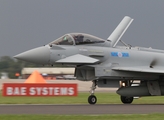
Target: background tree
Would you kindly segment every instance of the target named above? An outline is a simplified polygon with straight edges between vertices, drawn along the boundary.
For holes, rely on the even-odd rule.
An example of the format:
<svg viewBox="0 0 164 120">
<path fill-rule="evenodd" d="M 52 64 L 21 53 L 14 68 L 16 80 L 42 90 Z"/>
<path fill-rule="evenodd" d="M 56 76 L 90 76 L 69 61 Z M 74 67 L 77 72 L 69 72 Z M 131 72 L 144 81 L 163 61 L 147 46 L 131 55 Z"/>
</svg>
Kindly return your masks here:
<svg viewBox="0 0 164 120">
<path fill-rule="evenodd" d="M 21 74 L 21 70 L 25 67 L 43 67 L 42 65 L 36 64 L 31 63 L 18 60 L 15 59 L 8 56 L 2 56 L 0 59 L 0 73 L 4 72 L 8 73 L 10 79 L 11 78 L 17 78 L 15 75 L 15 73 L 17 73 Z"/>
</svg>

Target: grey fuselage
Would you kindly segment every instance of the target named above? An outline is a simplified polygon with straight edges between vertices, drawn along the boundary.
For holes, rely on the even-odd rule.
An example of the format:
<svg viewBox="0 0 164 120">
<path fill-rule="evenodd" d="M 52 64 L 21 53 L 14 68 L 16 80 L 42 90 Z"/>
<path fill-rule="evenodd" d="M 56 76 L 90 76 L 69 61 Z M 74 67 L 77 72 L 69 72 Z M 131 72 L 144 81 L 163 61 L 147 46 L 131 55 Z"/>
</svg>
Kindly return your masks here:
<svg viewBox="0 0 164 120">
<path fill-rule="evenodd" d="M 109 40 L 104 40 L 100 38 L 90 35 L 82 33 L 70 33 L 72 34 L 67 34 L 44 46 L 39 47 L 22 53 L 17 55 L 15 58 L 27 61 L 44 65 L 56 65 L 56 64 L 64 66 L 75 66 L 75 74 L 76 78 L 80 80 L 89 81 L 97 79 L 122 80 L 137 80 L 135 79 L 144 80 L 157 80 L 163 78 L 164 70 L 163 65 L 164 67 L 164 51 L 150 48 L 144 48 L 124 46 L 120 46 L 112 47 Z M 83 41 L 80 41 L 82 37 Z"/>
<path fill-rule="evenodd" d="M 113 48 L 108 46 L 103 46 L 80 45 L 72 46 L 63 45 L 59 46 L 63 49 L 56 48 L 54 45 L 50 50 L 51 51 L 50 58 L 50 64 L 56 64 L 55 61 L 77 54 L 79 54 L 87 56 L 98 59 L 99 61 L 98 63 L 90 65 L 86 64 L 85 65 L 80 64 L 76 65 L 78 66 L 82 65 L 83 67 L 86 66 L 94 67 L 95 77 L 96 78 L 118 79 L 133 79 L 154 80 L 159 78 L 162 74 L 152 73 L 127 72 L 123 71 L 116 71 L 111 69 L 114 67 L 118 67 L 116 66 L 123 67 L 134 67 L 138 68 L 138 67 L 142 68 L 142 67 L 151 69 L 160 68 L 162 67 L 160 66 L 164 66 L 164 52 L 162 51 L 158 52 L 158 50 L 150 49 L 140 50 L 140 48 L 120 47 Z M 68 63 L 66 64 L 62 64 L 65 65 L 73 65 L 75 64 Z M 129 55 L 118 55 L 116 54 L 120 54 L 124 53 Z M 105 45 L 109 45 L 107 44 L 105 43 Z M 114 53 L 114 55 L 111 54 Z M 94 78 L 93 76 L 92 79 Z"/>
</svg>

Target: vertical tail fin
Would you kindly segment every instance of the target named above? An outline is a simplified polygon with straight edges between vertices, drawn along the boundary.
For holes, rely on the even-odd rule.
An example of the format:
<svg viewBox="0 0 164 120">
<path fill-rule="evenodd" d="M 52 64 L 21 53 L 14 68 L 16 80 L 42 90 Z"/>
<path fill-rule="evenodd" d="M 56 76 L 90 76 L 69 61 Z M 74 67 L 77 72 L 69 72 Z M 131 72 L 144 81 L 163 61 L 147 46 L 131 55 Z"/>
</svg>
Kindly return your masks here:
<svg viewBox="0 0 164 120">
<path fill-rule="evenodd" d="M 119 24 L 108 38 L 107 40 L 111 42 L 110 45 L 111 43 L 111 47 L 115 47 L 123 35 L 126 31 L 130 25 L 132 23 L 133 19 L 127 16 L 125 16 L 121 22 Z"/>
</svg>

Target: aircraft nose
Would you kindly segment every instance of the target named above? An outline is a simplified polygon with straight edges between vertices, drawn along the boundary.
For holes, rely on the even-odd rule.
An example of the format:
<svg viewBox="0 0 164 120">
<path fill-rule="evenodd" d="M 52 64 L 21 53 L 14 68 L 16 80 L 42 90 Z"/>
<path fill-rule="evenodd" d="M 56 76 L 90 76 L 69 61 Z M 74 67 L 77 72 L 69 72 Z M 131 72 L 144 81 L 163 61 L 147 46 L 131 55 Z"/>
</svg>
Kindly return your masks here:
<svg viewBox="0 0 164 120">
<path fill-rule="evenodd" d="M 41 47 L 40 47 L 26 51 L 15 56 L 14 57 L 14 58 L 25 61 L 30 62 L 42 64 L 48 64 L 49 63 L 50 55 L 50 51 L 48 47 L 47 46 L 43 46 Z"/>
</svg>

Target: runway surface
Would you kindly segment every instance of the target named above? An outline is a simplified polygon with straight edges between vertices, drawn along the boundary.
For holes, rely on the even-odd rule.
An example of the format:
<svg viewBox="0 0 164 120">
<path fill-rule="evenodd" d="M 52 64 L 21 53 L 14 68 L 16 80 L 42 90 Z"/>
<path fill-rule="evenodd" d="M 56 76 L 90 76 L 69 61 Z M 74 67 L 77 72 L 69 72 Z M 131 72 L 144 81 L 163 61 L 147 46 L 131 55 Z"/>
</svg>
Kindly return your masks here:
<svg viewBox="0 0 164 120">
<path fill-rule="evenodd" d="M 130 105 L 118 104 L 101 104 L 91 105 L 86 104 L 82 105 L 0 105 L 0 114 L 47 114 L 66 115 L 71 115 L 90 114 L 128 114 L 140 114 L 157 113 L 164 113 L 164 105 L 160 104 L 156 105 L 148 105 L 134 104 Z"/>
</svg>

